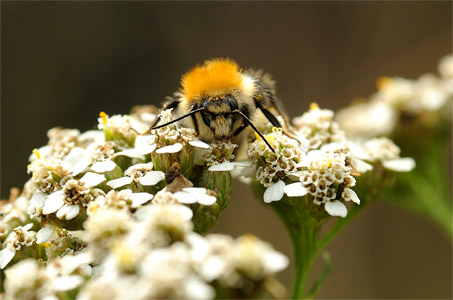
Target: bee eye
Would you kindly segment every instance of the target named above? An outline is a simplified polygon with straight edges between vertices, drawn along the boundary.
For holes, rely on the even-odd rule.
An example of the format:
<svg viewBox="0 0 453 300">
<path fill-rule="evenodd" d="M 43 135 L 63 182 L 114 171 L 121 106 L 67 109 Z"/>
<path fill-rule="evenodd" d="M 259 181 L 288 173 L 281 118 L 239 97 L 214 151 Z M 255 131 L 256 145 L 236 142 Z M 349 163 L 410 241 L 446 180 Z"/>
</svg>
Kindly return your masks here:
<svg viewBox="0 0 453 300">
<path fill-rule="evenodd" d="M 238 105 L 236 100 L 232 97 L 229 95 L 227 95 L 224 101 L 228 103 L 229 106 L 232 111 L 238 109 Z"/>
</svg>

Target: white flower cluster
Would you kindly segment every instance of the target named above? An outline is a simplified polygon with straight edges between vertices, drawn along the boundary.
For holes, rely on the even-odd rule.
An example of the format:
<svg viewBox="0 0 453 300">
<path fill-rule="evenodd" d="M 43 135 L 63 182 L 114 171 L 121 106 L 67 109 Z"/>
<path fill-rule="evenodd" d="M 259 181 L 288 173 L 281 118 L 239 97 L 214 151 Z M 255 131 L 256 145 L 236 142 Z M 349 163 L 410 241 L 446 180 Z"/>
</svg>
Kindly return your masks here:
<svg viewBox="0 0 453 300">
<path fill-rule="evenodd" d="M 307 159 L 309 160 L 308 169 L 303 174 L 300 179 L 303 185 L 307 190 L 308 194 L 312 196 L 312 200 L 314 204 L 319 205 L 323 204 L 326 211 L 329 215 L 345 217 L 347 214 L 347 210 L 344 204 L 336 199 L 342 199 L 345 201 L 352 201 L 357 204 L 361 203 L 355 192 L 349 188 L 354 186 L 356 182 L 355 178 L 351 174 L 351 167 L 346 164 L 346 155 L 340 152 L 331 152 L 316 150 L 309 152 Z"/>
<path fill-rule="evenodd" d="M 212 299 L 216 296 L 214 287 L 219 285 L 226 289 L 237 290 L 250 288 L 251 284 L 258 286 L 268 277 L 286 268 L 288 260 L 285 256 L 276 251 L 268 244 L 252 236 L 241 237 L 236 240 L 224 235 L 209 235 L 203 237 L 193 232 L 191 223 L 192 213 L 191 209 L 181 204 L 164 204 L 146 205 L 135 211 L 107 205 L 99 206 L 93 202 L 90 206 L 90 215 L 81 236 L 87 243 L 87 248 L 83 251 L 49 259 L 46 266 L 40 266 L 36 260 L 27 259 L 19 262 L 6 270 L 5 293 L 6 298 L 23 299 L 64 298 L 89 299 L 107 298 L 112 299 L 165 299 L 169 298 L 188 299 Z M 26 238 L 22 243 L 27 244 L 37 243 L 35 232 L 30 238 Z M 15 228 L 14 235 L 18 232 L 23 236 L 32 224 L 24 228 Z M 49 240 L 43 242 L 41 237 L 40 243 L 48 244 Z M 8 244 L 14 238 L 7 238 Z"/>
<path fill-rule="evenodd" d="M 426 74 L 415 80 L 398 77 L 382 77 L 377 80 L 378 91 L 374 94 L 370 96 L 369 102 L 363 102 L 352 105 L 339 111 L 336 115 L 336 120 L 347 134 L 349 138 L 356 140 L 361 140 L 373 137 L 390 134 L 398 122 L 398 116 L 402 114 L 412 116 L 420 115 L 425 112 L 434 112 L 440 110 L 453 100 L 453 54 L 443 58 L 439 64 L 439 75 Z"/>
<path fill-rule="evenodd" d="M 334 112 L 326 109 L 320 109 L 316 104 L 312 104 L 309 111 L 301 116 L 294 119 L 295 129 L 299 141 L 290 138 L 278 130 L 264 136 L 275 151 L 271 151 L 267 145 L 259 138 L 250 144 L 248 153 L 251 161 L 256 169 L 256 179 L 266 188 L 264 194 L 264 202 L 268 203 L 281 200 L 284 196 L 291 197 L 299 197 L 306 196 L 310 203 L 322 208 L 328 215 L 346 217 L 347 209 L 344 203 L 350 201 L 360 205 L 359 196 L 351 189 L 356 183 L 355 177 L 373 169 L 373 165 L 380 164 L 385 168 L 393 171 L 404 172 L 412 170 L 415 166 L 414 160 L 410 158 L 399 158 L 399 148 L 388 139 L 370 140 L 362 145 L 356 144 L 347 140 L 344 133 L 333 119 Z M 308 148 L 305 143 L 308 139 Z M 307 209 L 320 209 L 311 207 Z M 314 216 L 318 213 L 312 211 Z"/>
<path fill-rule="evenodd" d="M 138 128 L 153 122 L 140 116 L 109 116 L 100 113 L 100 130 L 80 134 L 77 130 L 53 129 L 49 131 L 49 144 L 33 152 L 28 170 L 32 175 L 21 194 L 15 189 L 9 202 L 0 205 L 0 268 L 5 270 L 6 277 L 0 283 L 6 292 L 1 297 L 20 299 L 96 299 L 100 298 L 119 299 L 160 299 L 167 298 L 190 299 L 214 299 L 218 287 L 231 292 L 255 290 L 267 279 L 288 266 L 287 258 L 256 237 L 248 236 L 235 240 L 228 236 L 201 236 L 194 232 L 205 232 L 224 207 L 231 188 L 231 180 L 221 180 L 226 174 L 212 171 L 230 170 L 241 163 L 233 162 L 235 145 L 228 143 L 210 145 L 195 139 L 191 129 L 166 126 L 147 135 L 137 135 Z M 229 241 L 221 252 L 217 240 Z M 170 111 L 163 111 L 162 119 L 171 119 Z M 197 186 L 202 175 L 205 185 Z"/>
</svg>

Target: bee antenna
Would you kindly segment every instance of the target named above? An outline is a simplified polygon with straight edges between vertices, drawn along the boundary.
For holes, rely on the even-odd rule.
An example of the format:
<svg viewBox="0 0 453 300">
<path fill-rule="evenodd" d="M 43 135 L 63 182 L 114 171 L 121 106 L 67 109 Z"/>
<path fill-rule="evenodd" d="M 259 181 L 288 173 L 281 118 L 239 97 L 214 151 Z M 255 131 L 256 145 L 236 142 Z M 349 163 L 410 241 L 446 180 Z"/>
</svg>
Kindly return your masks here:
<svg viewBox="0 0 453 300">
<path fill-rule="evenodd" d="M 158 129 L 168 125 L 172 124 L 181 120 L 198 112 L 205 110 L 205 108 L 203 107 L 201 108 L 200 108 L 193 110 L 186 114 L 182 116 L 168 122 L 164 124 L 150 128 L 153 129 Z"/>
<path fill-rule="evenodd" d="M 271 150 L 271 151 L 275 153 L 275 151 L 268 141 L 266 139 L 263 134 L 259 131 L 245 114 L 238 110 L 235 110 L 232 112 L 240 114 L 243 118 L 252 128 L 266 144 Z"/>
</svg>

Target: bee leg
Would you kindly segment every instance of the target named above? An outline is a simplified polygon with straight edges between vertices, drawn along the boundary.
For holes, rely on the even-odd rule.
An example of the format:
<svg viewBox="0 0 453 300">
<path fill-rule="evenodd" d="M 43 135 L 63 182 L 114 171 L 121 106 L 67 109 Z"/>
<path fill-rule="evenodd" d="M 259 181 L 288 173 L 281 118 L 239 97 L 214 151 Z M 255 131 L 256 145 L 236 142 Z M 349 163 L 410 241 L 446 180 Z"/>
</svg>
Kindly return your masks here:
<svg viewBox="0 0 453 300">
<path fill-rule="evenodd" d="M 248 124 L 246 125 L 242 125 L 241 127 L 237 128 L 235 132 L 233 134 L 234 138 L 235 137 L 241 133 L 247 126 L 248 128 Z"/>
<path fill-rule="evenodd" d="M 260 109 L 266 117 L 274 127 L 278 127 L 281 128 L 282 126 L 275 116 L 268 110 L 264 108 L 260 107 Z"/>
<path fill-rule="evenodd" d="M 264 108 L 260 105 L 257 105 L 257 106 L 263 113 L 273 126 L 277 127 L 282 128 L 284 134 L 292 138 L 297 140 L 297 141 L 301 142 L 297 136 L 297 135 L 292 129 L 289 125 L 282 126 L 275 116 L 268 110 Z"/>
</svg>

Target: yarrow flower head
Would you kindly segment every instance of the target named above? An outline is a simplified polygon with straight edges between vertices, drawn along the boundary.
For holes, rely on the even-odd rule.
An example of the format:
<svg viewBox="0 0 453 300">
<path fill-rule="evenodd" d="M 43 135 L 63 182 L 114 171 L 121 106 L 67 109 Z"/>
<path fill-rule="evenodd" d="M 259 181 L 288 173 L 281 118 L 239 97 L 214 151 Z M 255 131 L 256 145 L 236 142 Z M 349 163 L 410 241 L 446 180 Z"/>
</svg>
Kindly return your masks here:
<svg viewBox="0 0 453 300">
<path fill-rule="evenodd" d="M 307 189 L 309 201 L 318 206 L 323 206 L 328 215 L 345 217 L 347 214 L 347 209 L 342 201 L 351 201 L 360 205 L 360 200 L 352 189 L 356 182 L 355 178 L 351 174 L 351 167 L 346 164 L 346 154 L 339 152 L 327 152 L 315 150 L 308 153 L 307 160 L 308 168 L 300 178 L 302 185 Z M 310 211 L 315 217 L 319 217 L 316 206 L 311 206 Z"/>
<path fill-rule="evenodd" d="M 383 137 L 381 138 L 377 138 L 371 139 L 367 141 L 363 144 L 363 148 L 369 158 L 367 159 L 371 162 L 380 162 L 384 168 L 392 171 L 401 172 L 408 172 L 415 168 L 415 160 L 409 157 L 401 158 L 400 155 L 400 151 L 399 147 L 394 144 L 390 139 Z"/>
<path fill-rule="evenodd" d="M 333 119 L 334 115 L 333 111 L 326 109 L 320 109 L 316 103 L 312 103 L 309 111 L 304 113 L 302 116 L 294 118 L 293 123 L 298 134 L 309 140 L 309 149 L 318 149 L 323 145 L 329 143 L 345 143 L 345 137 L 344 133 Z"/>
<path fill-rule="evenodd" d="M 264 136 L 275 151 L 270 150 L 268 146 L 259 138 L 250 144 L 248 152 L 251 161 L 256 168 L 256 178 L 261 184 L 267 188 L 264 198 L 264 201 L 268 203 L 273 201 L 277 201 L 283 198 L 285 185 L 297 180 L 303 170 L 302 162 L 305 157 L 305 153 L 301 149 L 299 142 L 286 136 L 281 129 L 274 129 L 273 132 Z"/>
</svg>

